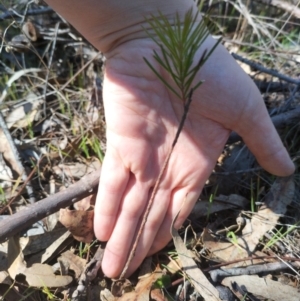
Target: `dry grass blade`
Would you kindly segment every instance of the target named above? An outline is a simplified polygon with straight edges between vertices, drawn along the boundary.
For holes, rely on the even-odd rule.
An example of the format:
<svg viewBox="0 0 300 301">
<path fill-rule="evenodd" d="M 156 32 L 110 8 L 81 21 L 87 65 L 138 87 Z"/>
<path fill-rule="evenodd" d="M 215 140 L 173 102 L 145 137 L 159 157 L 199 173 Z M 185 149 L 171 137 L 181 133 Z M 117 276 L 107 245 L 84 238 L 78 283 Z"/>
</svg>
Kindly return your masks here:
<svg viewBox="0 0 300 301">
<path fill-rule="evenodd" d="M 0 133 L 0 137 L 1 135 L 2 130 L 5 136 L 4 139 L 7 140 L 2 143 L 6 144 L 4 143 L 7 141 L 7 146 L 9 146 L 11 154 L 13 154 L 12 159 L 13 166 L 15 166 L 16 170 L 19 174 L 19 175 L 26 184 L 26 190 L 28 194 L 28 198 L 30 203 L 34 203 L 35 201 L 34 191 L 31 184 L 30 179 L 27 175 L 25 169 L 22 164 L 18 150 L 15 145 L 2 115 L 1 110 L 0 113 L 0 126 L 1 128 Z"/>
<path fill-rule="evenodd" d="M 264 3 L 266 4 L 277 7 L 291 14 L 291 16 L 295 16 L 295 17 L 300 19 L 300 8 L 298 7 L 299 3 L 299 1 L 297 5 L 294 5 L 288 2 L 289 1 L 278 0 L 274 0 L 270 1 L 266 0 L 256 0 L 254 1 Z"/>
<path fill-rule="evenodd" d="M 198 267 L 195 261 L 191 258 L 187 249 L 183 241 L 179 235 L 177 230 L 174 228 L 174 224 L 180 212 L 180 210 L 173 221 L 171 228 L 171 236 L 172 234 L 174 244 L 182 265 L 183 271 L 186 275 L 188 279 L 203 298 L 208 301 L 221 301 L 218 290 L 210 283 L 202 271 Z"/>
</svg>

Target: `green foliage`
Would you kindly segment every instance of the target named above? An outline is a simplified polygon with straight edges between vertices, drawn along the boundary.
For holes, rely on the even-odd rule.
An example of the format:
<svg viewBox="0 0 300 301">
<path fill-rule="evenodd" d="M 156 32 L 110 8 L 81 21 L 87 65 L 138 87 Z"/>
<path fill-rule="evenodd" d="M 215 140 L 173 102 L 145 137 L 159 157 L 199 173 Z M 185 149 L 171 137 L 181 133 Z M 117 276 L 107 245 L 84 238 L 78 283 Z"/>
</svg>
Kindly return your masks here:
<svg viewBox="0 0 300 301">
<path fill-rule="evenodd" d="M 153 286 L 155 288 L 163 289 L 164 288 L 168 287 L 171 283 L 171 279 L 169 275 L 163 275 L 162 277 L 156 280 Z"/>
<path fill-rule="evenodd" d="M 238 240 L 234 232 L 233 231 L 229 231 L 226 236 L 228 238 L 230 238 L 232 243 L 234 244 L 238 244 Z"/>
<path fill-rule="evenodd" d="M 270 239 L 264 247 L 263 250 L 270 248 L 279 241 L 283 240 L 287 235 L 298 227 L 300 223 L 300 221 L 299 221 L 294 225 L 290 226 L 286 231 L 282 233 L 284 227 L 282 227 L 278 230 L 275 231 L 277 232 L 273 235 L 272 239 Z"/>
<path fill-rule="evenodd" d="M 207 212 L 206 220 L 208 221 L 210 216 L 211 211 L 211 207 L 216 196 L 218 188 L 218 184 L 215 188 L 213 193 L 211 195 L 210 193 L 209 200 L 209 204 Z"/>
<path fill-rule="evenodd" d="M 104 154 L 101 148 L 101 146 L 100 141 L 98 137 L 93 136 L 92 138 L 91 136 L 90 143 L 91 147 L 95 154 L 99 159 L 102 163 L 103 162 L 104 156 Z"/>
<path fill-rule="evenodd" d="M 0 186 L 0 205 L 6 205 L 7 203 L 6 195 L 4 189 L 3 190 L 2 186 Z"/>
<path fill-rule="evenodd" d="M 104 155 L 102 150 L 101 147 L 100 141 L 98 137 L 93 135 L 83 133 L 83 128 L 81 136 L 82 138 L 80 143 L 78 147 L 78 149 L 82 151 L 87 159 L 91 157 L 91 149 L 97 157 L 102 162 L 104 158 Z"/>
<path fill-rule="evenodd" d="M 196 53 L 209 35 L 209 29 L 204 18 L 200 22 L 198 13 L 193 16 L 192 10 L 189 10 L 182 21 L 177 13 L 174 21 L 170 22 L 165 16 L 160 13 L 158 18 L 152 15 L 152 19 L 147 20 L 153 31 L 153 33 L 145 29 L 148 34 L 159 47 L 161 54 L 154 49 L 154 58 L 159 64 L 172 78 L 176 86 L 175 87 L 164 79 L 158 70 L 145 58 L 146 63 L 162 82 L 178 97 L 185 102 L 188 98 L 191 89 L 195 90 L 202 84 L 202 80 L 194 83 L 195 76 L 217 46 L 220 40 L 216 42 L 214 46 L 209 50 L 205 50 L 197 63 L 194 60 Z"/>
<path fill-rule="evenodd" d="M 52 301 L 60 300 L 50 291 L 50 289 L 46 286 L 44 285 L 42 289 L 43 294 L 47 297 L 47 300 Z"/>
<path fill-rule="evenodd" d="M 90 251 L 91 247 L 92 247 L 96 244 L 97 240 L 92 241 L 94 242 L 89 243 L 85 243 L 81 242 L 80 241 L 79 246 L 78 250 L 79 252 L 78 256 L 81 258 L 84 258 L 86 254 L 88 254 Z"/>
</svg>

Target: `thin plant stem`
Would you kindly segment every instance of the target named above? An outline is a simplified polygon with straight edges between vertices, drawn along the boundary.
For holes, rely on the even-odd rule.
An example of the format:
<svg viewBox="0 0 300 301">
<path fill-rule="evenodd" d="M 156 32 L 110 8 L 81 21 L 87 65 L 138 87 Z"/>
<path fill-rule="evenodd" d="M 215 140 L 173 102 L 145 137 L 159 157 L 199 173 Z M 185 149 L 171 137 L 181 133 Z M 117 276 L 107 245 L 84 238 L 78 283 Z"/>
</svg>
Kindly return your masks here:
<svg viewBox="0 0 300 301">
<path fill-rule="evenodd" d="M 189 97 L 187 101 L 184 105 L 184 111 L 179 125 L 170 150 L 167 155 L 157 179 L 150 198 L 143 216 L 142 222 L 141 224 L 130 253 L 124 268 L 120 276 L 120 279 L 124 279 L 129 266 L 133 259 L 134 258 L 138 243 L 145 226 L 149 214 L 155 197 L 165 171 L 168 165 L 170 157 L 177 142 L 180 134 L 183 128 L 189 109 L 190 105 L 192 101 L 193 89 L 191 89 L 189 95 Z"/>
</svg>

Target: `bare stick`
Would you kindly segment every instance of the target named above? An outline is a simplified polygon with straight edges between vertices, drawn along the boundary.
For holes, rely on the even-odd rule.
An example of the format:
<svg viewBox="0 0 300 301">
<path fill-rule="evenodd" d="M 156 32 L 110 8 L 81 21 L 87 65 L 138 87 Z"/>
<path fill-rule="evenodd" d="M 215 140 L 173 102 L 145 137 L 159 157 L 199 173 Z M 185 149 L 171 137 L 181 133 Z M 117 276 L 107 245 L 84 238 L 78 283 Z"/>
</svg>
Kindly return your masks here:
<svg viewBox="0 0 300 301">
<path fill-rule="evenodd" d="M 100 176 L 100 169 L 85 176 L 80 180 L 74 184 L 71 185 L 66 189 L 48 197 L 40 201 L 28 206 L 22 210 L 5 219 L 5 220 L 0 221 L 0 243 L 4 241 L 9 237 L 14 235 L 23 230 L 27 227 L 31 225 L 45 217 L 53 213 L 58 211 L 59 209 L 64 208 L 73 204 L 85 197 L 92 194 L 97 192 L 98 185 Z"/>
<path fill-rule="evenodd" d="M 148 217 L 151 208 L 163 175 L 165 171 L 167 166 L 173 150 L 178 140 L 180 133 L 182 130 L 192 99 L 193 89 L 191 89 L 188 99 L 184 106 L 184 111 L 177 131 L 170 150 L 164 162 L 161 170 L 156 181 L 149 201 L 147 205 L 146 210 L 143 216 L 142 222 L 141 224 L 130 253 L 124 268 L 120 276 L 120 280 L 124 278 L 130 264 L 131 263 L 136 251 L 139 240 L 142 233 Z"/>
<path fill-rule="evenodd" d="M 246 275 L 252 275 L 261 273 L 266 272 L 272 272 L 286 269 L 290 268 L 287 263 L 283 262 L 272 262 L 270 263 L 265 263 L 258 265 L 252 265 L 245 267 L 240 268 L 222 269 L 214 270 L 209 272 L 212 280 L 214 282 L 220 282 L 223 278 L 231 276 Z M 297 266 L 296 264 L 290 263 L 288 264 Z"/>
<path fill-rule="evenodd" d="M 232 53 L 232 55 L 235 59 L 240 61 L 250 66 L 251 67 L 267 74 L 269 74 L 280 79 L 293 84 L 300 85 L 300 80 L 292 78 L 278 72 L 278 71 L 271 69 L 265 67 L 260 64 L 254 62 L 239 55 L 235 53 Z"/>
</svg>

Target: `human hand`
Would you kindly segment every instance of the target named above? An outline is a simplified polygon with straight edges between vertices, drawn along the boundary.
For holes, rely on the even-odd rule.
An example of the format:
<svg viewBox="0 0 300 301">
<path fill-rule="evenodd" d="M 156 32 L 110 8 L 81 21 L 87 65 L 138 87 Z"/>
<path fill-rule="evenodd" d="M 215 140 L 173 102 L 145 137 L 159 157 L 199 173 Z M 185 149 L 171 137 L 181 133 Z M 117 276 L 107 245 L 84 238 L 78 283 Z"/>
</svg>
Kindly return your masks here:
<svg viewBox="0 0 300 301">
<path fill-rule="evenodd" d="M 103 272 L 110 277 L 116 277 L 121 273 L 130 250 L 153 186 L 171 145 L 183 111 L 183 103 L 171 94 L 142 60 L 144 56 L 160 71 L 153 57 L 154 42 L 148 39 L 142 27 L 145 23 L 145 18 L 152 14 L 158 16 L 158 10 L 172 21 L 176 12 L 182 18 L 192 6 L 195 13 L 198 10 L 193 0 L 146 0 L 142 1 L 98 0 L 74 1 L 45 0 L 55 9 L 77 28 L 95 47 L 104 52 L 107 58 L 104 85 L 104 99 L 107 128 L 107 150 L 103 164 L 95 211 L 95 233 L 99 240 L 108 241 L 103 260 Z M 128 275 L 137 268 L 145 256 L 154 253 L 164 246 L 170 239 L 169 231 L 171 222 L 179 210 L 186 196 L 187 198 L 176 223 L 178 228 L 190 212 L 230 133 L 232 129 L 240 134 L 261 165 L 271 173 L 281 176 L 290 175 L 294 170 L 294 166 L 282 144 L 271 122 L 259 92 L 251 80 L 240 68 L 224 48 L 220 45 L 201 69 L 195 81 L 205 80 L 204 84 L 193 93 L 193 100 L 185 125 L 174 150 L 155 199 L 133 261 L 128 271 Z M 214 43 L 210 37 L 198 51 L 195 62 L 199 60 L 205 49 L 210 49 Z M 171 81 L 167 74 L 162 73 L 166 80 Z"/>
<path fill-rule="evenodd" d="M 110 277 L 118 277 L 124 266 L 141 221 L 143 213 L 160 170 L 172 143 L 183 112 L 183 104 L 165 87 L 144 62 L 143 57 L 147 58 L 157 70 L 161 70 L 153 58 L 153 49 L 158 48 L 151 39 L 143 38 L 128 41 L 107 52 L 107 58 L 103 94 L 107 127 L 107 150 L 103 164 L 95 211 L 94 229 L 98 240 L 107 241 L 102 267 L 105 274 Z M 232 129 L 240 134 L 261 165 L 271 173 L 282 176 L 292 174 L 294 167 L 271 122 L 259 92 L 248 76 L 244 73 L 229 54 L 221 45 L 216 50 L 202 68 L 195 81 L 205 80 L 204 84 L 193 93 L 193 100 L 187 119 L 160 185 L 138 245 L 134 259 L 129 268 L 128 275 L 135 270 L 146 256 L 154 253 L 166 245 L 170 238 L 170 224 L 181 207 L 186 195 L 187 197 L 175 226 L 179 227 L 189 214 L 199 194 L 226 142 Z M 199 59 L 205 49 L 210 49 L 214 42 L 210 37 L 199 50 L 195 62 Z M 162 72 L 163 76 L 171 83 L 170 77 Z"/>
</svg>

